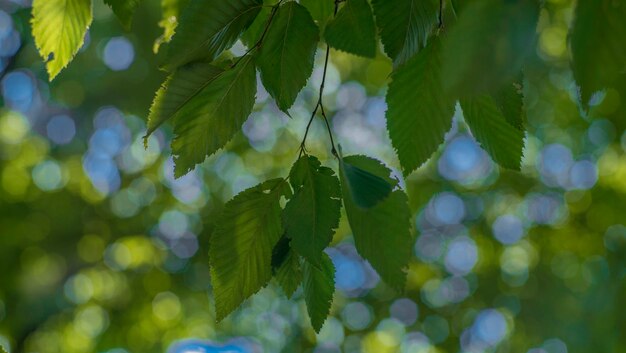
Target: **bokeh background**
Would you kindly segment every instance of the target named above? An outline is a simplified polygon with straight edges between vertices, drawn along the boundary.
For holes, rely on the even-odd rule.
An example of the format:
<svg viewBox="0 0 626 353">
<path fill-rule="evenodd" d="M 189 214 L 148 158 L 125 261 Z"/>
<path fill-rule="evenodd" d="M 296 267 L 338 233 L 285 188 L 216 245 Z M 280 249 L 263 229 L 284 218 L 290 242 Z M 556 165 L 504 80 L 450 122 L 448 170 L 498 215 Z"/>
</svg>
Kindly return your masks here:
<svg viewBox="0 0 626 353">
<path fill-rule="evenodd" d="M 169 144 L 173 133 L 167 125 L 150 137 L 147 150 L 142 143 L 148 107 L 164 76 L 152 46 L 162 33 L 159 1 L 143 0 L 130 32 L 125 32 L 102 1 L 94 1 L 94 21 L 84 47 L 71 65 L 50 84 L 29 32 L 30 0 L 0 0 L 0 344 L 9 352 L 119 353 L 292 352 L 444 353 L 513 352 L 539 353 L 626 352 L 626 226 L 626 137 L 623 133 L 626 119 L 617 115 L 626 99 L 613 90 L 596 95 L 589 113 L 579 107 L 569 62 L 566 31 L 572 19 L 572 0 L 547 0 L 541 13 L 537 47 L 524 70 L 528 131 L 522 173 L 500 170 L 467 132 L 460 110 L 442 148 L 424 167 L 402 182 L 410 197 L 416 239 L 405 293 L 396 293 L 383 284 L 369 265 L 356 254 L 345 217 L 328 252 L 336 267 L 337 291 L 329 319 L 318 336 L 311 328 L 300 291 L 289 301 L 273 283 L 219 325 L 215 323 L 206 249 L 217 211 L 236 193 L 266 179 L 286 175 L 294 160 L 321 80 L 322 48 L 312 77 L 289 117 L 282 115 L 259 84 L 256 109 L 234 141 L 187 176 L 174 180 Z M 401 174 L 385 128 L 385 89 L 392 64 L 381 54 L 371 61 L 332 51 L 325 97 L 326 110 L 332 111 L 332 127 L 346 154 L 367 154 L 379 158 Z M 307 147 L 334 168 L 323 123 L 316 119 Z M 239 42 L 232 51 L 236 56 L 247 49 Z"/>
</svg>

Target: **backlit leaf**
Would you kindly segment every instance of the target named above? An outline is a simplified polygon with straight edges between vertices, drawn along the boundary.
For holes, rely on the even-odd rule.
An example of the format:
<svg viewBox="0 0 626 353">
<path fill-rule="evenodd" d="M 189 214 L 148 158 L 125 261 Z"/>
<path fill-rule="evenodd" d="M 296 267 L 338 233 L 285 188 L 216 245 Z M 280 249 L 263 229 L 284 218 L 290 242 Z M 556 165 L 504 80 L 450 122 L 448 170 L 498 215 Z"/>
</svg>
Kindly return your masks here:
<svg viewBox="0 0 626 353">
<path fill-rule="evenodd" d="M 162 44 L 170 42 L 178 25 L 179 18 L 182 11 L 190 1 L 188 0 L 161 0 L 161 5 L 162 17 L 158 24 L 163 29 L 163 33 L 160 37 L 156 39 L 153 48 L 154 54 L 158 52 Z"/>
<path fill-rule="evenodd" d="M 174 132 L 176 136 L 172 143 L 172 151 L 175 163 L 175 174 L 178 178 L 194 168 L 196 164 L 203 162 L 205 158 L 224 146 L 239 130 L 250 114 L 254 105 L 256 90 L 256 74 L 254 64 L 251 56 L 246 56 L 233 68 L 225 71 L 207 85 L 178 111 L 175 121 Z"/>
<path fill-rule="evenodd" d="M 216 223 L 215 229 L 210 239 L 209 255 L 211 264 L 211 281 L 216 304 L 216 314 L 218 322 L 222 320 L 248 298 L 268 283 L 272 276 L 271 262 L 272 258 L 272 250 L 283 232 L 280 219 L 280 199 L 287 184 L 283 179 L 273 179 L 242 192 L 226 204 Z"/>
<path fill-rule="evenodd" d="M 189 64 L 180 68 L 170 75 L 158 91 L 150 109 L 147 126 L 147 131 L 146 135 L 150 135 L 154 131 L 165 121 L 172 118 L 184 108 L 186 104 L 192 103 L 195 98 L 202 93 L 204 89 L 223 73 L 223 69 L 211 64 L 199 62 Z"/>
<path fill-rule="evenodd" d="M 182 13 L 176 32 L 169 45 L 167 57 L 166 68 L 170 70 L 195 60 L 201 59 L 214 60 L 225 50 L 231 47 L 239 37 L 254 20 L 261 9 L 262 0 L 192 0 Z"/>
<path fill-rule="evenodd" d="M 32 31 L 38 51 L 45 62 L 50 81 L 54 79 L 62 69 L 66 67 L 82 46 L 88 29 L 92 21 L 92 7 L 91 0 L 33 0 L 33 6 Z"/>
</svg>

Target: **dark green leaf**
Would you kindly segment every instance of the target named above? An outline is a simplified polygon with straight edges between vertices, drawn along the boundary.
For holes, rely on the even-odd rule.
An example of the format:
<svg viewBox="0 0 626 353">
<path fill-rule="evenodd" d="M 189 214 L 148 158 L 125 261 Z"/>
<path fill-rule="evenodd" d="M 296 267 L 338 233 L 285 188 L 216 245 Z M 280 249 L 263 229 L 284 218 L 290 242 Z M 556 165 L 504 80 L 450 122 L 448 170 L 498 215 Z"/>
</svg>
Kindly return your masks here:
<svg viewBox="0 0 626 353">
<path fill-rule="evenodd" d="M 272 250 L 283 232 L 280 219 L 280 197 L 285 194 L 286 181 L 282 179 L 274 179 L 241 192 L 226 204 L 216 223 L 216 227 L 210 239 L 210 246 L 209 253 L 211 265 L 211 281 L 216 303 L 216 317 L 219 322 L 248 298 L 268 283 L 272 276 L 271 262 L 272 258 Z"/>
<path fill-rule="evenodd" d="M 353 233 L 356 248 L 360 255 L 368 261 L 386 283 L 398 290 L 403 290 L 406 278 L 405 270 L 411 255 L 413 240 L 410 231 L 410 221 L 411 215 L 408 205 L 408 201 L 404 192 L 400 190 L 393 191 L 387 198 L 372 208 L 364 209 L 355 204 L 346 190 L 349 182 L 342 172 L 341 179 L 344 204 L 349 223 Z M 388 177 L 391 173 L 387 168 L 384 176 Z M 375 172 L 372 168 L 369 172 Z"/>
<path fill-rule="evenodd" d="M 287 296 L 291 297 L 303 280 L 303 276 L 299 256 L 290 246 L 290 240 L 287 236 L 283 236 L 274 248 L 272 259 L 272 267 L 277 281 Z"/>
<path fill-rule="evenodd" d="M 521 79 L 511 83 L 507 84 L 492 95 L 496 104 L 504 116 L 507 122 L 520 130 L 524 130 L 524 125 L 526 121 L 526 115 L 523 103 L 523 90 L 522 81 Z"/>
<path fill-rule="evenodd" d="M 384 178 L 389 176 L 389 173 L 382 174 L 384 177 L 379 176 L 368 170 L 361 168 L 363 161 L 359 162 L 359 166 L 351 164 L 348 156 L 346 159 L 341 158 L 339 163 L 342 182 L 342 186 L 344 198 L 349 197 L 351 202 L 358 207 L 366 209 L 373 207 L 388 197 L 394 187 Z M 368 165 L 379 163 L 374 160 Z M 360 157 L 364 159 L 369 157 Z"/>
<path fill-rule="evenodd" d="M 327 43 L 333 48 L 357 55 L 373 58 L 376 53 L 376 39 L 375 26 L 372 11 L 367 0 L 346 0 L 343 6 L 339 11 L 336 17 L 327 23 L 324 35 Z"/>
<path fill-rule="evenodd" d="M 334 9 L 334 0 L 300 0 L 300 4 L 306 7 L 314 19 L 317 23 L 319 27 L 322 34 L 327 23 L 333 15 Z"/>
<path fill-rule="evenodd" d="M 224 146 L 239 130 L 251 112 L 254 105 L 256 90 L 256 74 L 252 57 L 248 56 L 242 58 L 236 66 L 222 73 L 183 106 L 177 114 L 174 131 L 176 136 L 172 143 L 172 151 L 175 163 L 175 174 L 178 178 L 194 168 L 196 164 L 203 162 L 205 158 Z"/>
<path fill-rule="evenodd" d="M 168 49 L 166 68 L 170 70 L 195 60 L 204 59 L 211 61 L 218 57 L 223 51 L 231 47 L 239 37 L 252 22 L 260 11 L 262 6 L 262 0 L 192 0 L 182 13 L 179 23 Z"/>
<path fill-rule="evenodd" d="M 376 159 L 363 155 L 351 155 L 343 158 L 344 162 L 368 172 L 376 176 L 381 178 L 391 185 L 391 189 L 392 188 L 396 187 L 399 181 L 395 178 L 394 178 L 389 174 L 389 170 L 383 163 Z"/>
<path fill-rule="evenodd" d="M 307 308 L 312 325 L 316 332 L 320 331 L 329 313 L 332 304 L 335 287 L 335 279 L 334 281 L 335 270 L 334 266 L 330 258 L 327 254 L 323 253 L 323 255 L 320 268 L 304 262 L 304 292 Z"/>
<path fill-rule="evenodd" d="M 447 35 L 443 52 L 443 71 L 444 85 L 449 91 L 461 95 L 469 95 L 499 89 L 504 83 L 509 82 L 518 74 L 527 55 L 534 47 L 539 10 L 538 0 L 514 0 L 510 1 L 494 0 L 467 1 L 460 14 L 458 20 L 452 27 Z"/>
<path fill-rule="evenodd" d="M 480 95 L 475 97 L 461 100 L 461 105 L 465 120 L 469 126 L 475 138 L 497 163 L 503 167 L 516 170 L 520 169 L 521 160 L 524 144 L 524 132 L 508 123 L 502 112 L 496 104 L 494 99 L 488 95 Z"/>
<path fill-rule="evenodd" d="M 571 36 L 571 42 L 574 76 L 581 89 L 582 100 L 586 104 L 594 92 L 607 88 L 613 84 L 626 71 L 626 2 L 617 0 L 578 0 Z"/>
<path fill-rule="evenodd" d="M 150 109 L 150 113 L 148 119 L 146 137 L 153 132 L 165 121 L 175 116 L 189 103 L 193 104 L 196 97 L 202 93 L 204 89 L 223 73 L 224 70 L 211 64 L 199 62 L 200 63 L 192 63 L 179 68 L 169 76 L 158 91 Z"/>
<path fill-rule="evenodd" d="M 392 74 L 392 78 L 386 98 L 388 106 L 386 115 L 387 121 L 387 127 L 393 145 L 398 155 L 405 177 L 429 159 L 443 141 L 446 133 L 450 130 L 456 99 L 444 91 L 441 81 L 441 73 L 440 42 L 439 38 L 433 38 L 423 50 Z"/>
<path fill-rule="evenodd" d="M 427 40 L 438 21 L 438 0 L 373 0 L 372 3 L 377 24 L 384 47 L 387 54 L 394 62 L 394 66 L 401 66 L 426 45 Z"/>
<path fill-rule="evenodd" d="M 319 39 L 319 31 L 307 9 L 295 2 L 288 2 L 279 8 L 268 31 L 259 53 L 259 67 L 263 84 L 275 100 L 279 108 L 285 112 L 293 105 L 299 92 L 305 85 L 313 69 L 315 53 Z"/>
<path fill-rule="evenodd" d="M 302 156 L 294 165 L 290 174 L 290 181 L 294 189 L 294 195 L 285 207 L 283 216 L 286 234 L 292 239 L 291 246 L 310 263 L 319 267 L 323 251 L 330 243 L 335 230 L 339 225 L 341 201 L 341 192 L 339 182 L 331 168 L 322 167 L 318 159 L 312 156 Z"/>
<path fill-rule="evenodd" d="M 255 19 L 245 32 L 242 34 L 241 39 L 242 43 L 250 49 L 258 42 L 264 30 L 272 11 L 271 7 L 264 6 L 259 13 Z"/>
<path fill-rule="evenodd" d="M 125 29 L 130 30 L 131 25 L 133 16 L 135 12 L 141 1 L 142 0 L 104 0 L 105 3 L 110 6 L 113 11 L 123 25 Z"/>
</svg>

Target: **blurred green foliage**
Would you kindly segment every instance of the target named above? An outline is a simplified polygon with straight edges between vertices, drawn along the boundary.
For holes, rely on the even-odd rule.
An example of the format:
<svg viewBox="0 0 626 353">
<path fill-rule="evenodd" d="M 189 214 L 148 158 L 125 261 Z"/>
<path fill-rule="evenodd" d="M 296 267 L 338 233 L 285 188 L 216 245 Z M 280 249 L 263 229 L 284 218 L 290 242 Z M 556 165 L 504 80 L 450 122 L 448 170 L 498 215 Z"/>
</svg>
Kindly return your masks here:
<svg viewBox="0 0 626 353">
<path fill-rule="evenodd" d="M 296 157 L 308 116 L 315 104 L 323 57 L 317 57 L 313 75 L 288 118 L 260 90 L 252 117 L 222 155 L 213 156 L 189 175 L 175 181 L 168 146 L 173 132 L 167 125 L 153 135 L 145 151 L 142 144 L 148 107 L 165 74 L 156 69 L 161 59 L 153 54 L 153 43 L 161 36 L 159 3 L 144 0 L 138 8 L 131 31 L 126 33 L 108 8 L 96 1 L 93 23 L 81 54 L 50 84 L 29 32 L 30 9 L 20 0 L 0 2 L 2 30 L 2 109 L 0 116 L 0 344 L 10 352 L 164 352 L 174 341 L 195 338 L 238 344 L 245 352 L 528 352 L 532 353 L 621 352 L 626 350 L 626 320 L 620 312 L 626 293 L 626 223 L 623 208 L 626 203 L 626 167 L 622 83 L 594 97 L 588 114 L 579 106 L 567 44 L 568 29 L 573 17 L 572 0 L 547 0 L 539 16 L 539 39 L 525 70 L 525 102 L 528 112 L 528 132 L 521 173 L 499 169 L 469 136 L 459 113 L 437 156 L 404 181 L 418 235 L 412 254 L 406 292 L 400 295 L 385 285 L 355 253 L 345 216 L 328 252 L 336 268 L 337 291 L 329 320 L 316 336 L 308 320 L 301 290 L 290 300 L 273 284 L 220 324 L 216 325 L 208 263 L 208 245 L 218 210 L 236 193 L 261 181 L 286 174 Z M 370 61 L 333 51 L 325 98 L 336 134 L 347 153 L 366 153 L 384 161 L 402 175 L 384 127 L 384 92 L 393 64 L 380 53 Z M 309 148 L 325 165 L 336 166 L 327 149 L 325 126 L 317 120 L 312 127 Z M 242 54 L 246 48 L 238 43 L 232 51 Z"/>
</svg>

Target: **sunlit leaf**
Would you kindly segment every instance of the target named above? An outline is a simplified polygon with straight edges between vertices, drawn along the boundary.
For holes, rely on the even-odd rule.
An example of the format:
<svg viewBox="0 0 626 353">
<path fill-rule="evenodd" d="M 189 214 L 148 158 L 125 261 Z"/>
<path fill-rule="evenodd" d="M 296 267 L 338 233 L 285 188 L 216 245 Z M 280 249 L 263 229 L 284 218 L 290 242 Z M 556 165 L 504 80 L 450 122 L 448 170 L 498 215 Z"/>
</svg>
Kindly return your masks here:
<svg viewBox="0 0 626 353">
<path fill-rule="evenodd" d="M 444 90 L 441 80 L 441 71 L 440 42 L 438 38 L 433 38 L 423 50 L 392 74 L 392 78 L 386 98 L 388 106 L 386 115 L 387 127 L 391 141 L 397 153 L 405 175 L 409 174 L 428 160 L 443 142 L 445 134 L 450 130 L 456 99 Z"/>
<path fill-rule="evenodd" d="M 286 112 L 294 103 L 299 92 L 305 85 L 312 72 L 313 68 L 315 53 L 319 39 L 319 31 L 307 9 L 295 2 L 288 2 L 280 7 L 276 14 L 260 49 L 258 63 L 262 81 L 267 90 L 272 96 L 281 110 Z"/>
<path fill-rule="evenodd" d="M 335 290 L 335 279 L 334 281 L 335 270 L 334 266 L 330 258 L 327 254 L 323 253 L 321 266 L 313 266 L 305 261 L 303 270 L 304 276 L 304 292 L 307 309 L 312 325 L 316 332 L 320 331 L 329 314 L 332 303 Z"/>
<path fill-rule="evenodd" d="M 216 316 L 218 321 L 222 320 L 248 298 L 268 283 L 272 276 L 272 250 L 282 234 L 280 199 L 287 184 L 283 179 L 274 179 L 241 192 L 226 204 L 216 223 L 216 227 L 210 239 L 211 281 L 216 304 Z"/>
<path fill-rule="evenodd" d="M 156 39 L 153 48 L 154 54 L 158 52 L 162 44 L 170 42 L 175 32 L 181 12 L 189 2 L 189 0 L 161 0 L 162 19 L 158 23 L 159 27 L 163 28 L 163 33 L 160 37 Z"/>
<path fill-rule="evenodd" d="M 376 53 L 376 31 L 372 11 L 370 6 L 366 0 L 346 0 L 335 18 L 334 18 L 327 23 L 324 34 L 326 42 L 333 48 L 357 55 L 367 57 L 374 57 Z"/>
<path fill-rule="evenodd" d="M 88 29 L 92 21 L 92 7 L 91 0 L 33 0 L 33 6 L 32 31 L 39 53 L 46 62 L 46 67 L 50 80 L 54 79 L 62 69 L 66 67 L 82 46 Z"/>
</svg>

